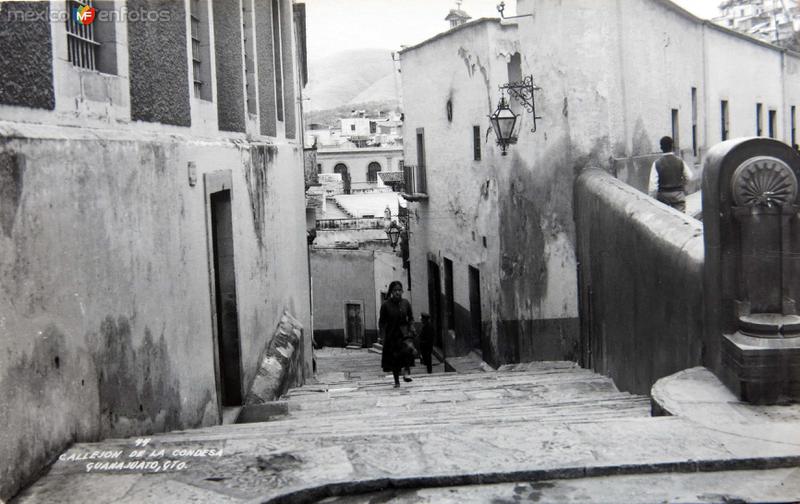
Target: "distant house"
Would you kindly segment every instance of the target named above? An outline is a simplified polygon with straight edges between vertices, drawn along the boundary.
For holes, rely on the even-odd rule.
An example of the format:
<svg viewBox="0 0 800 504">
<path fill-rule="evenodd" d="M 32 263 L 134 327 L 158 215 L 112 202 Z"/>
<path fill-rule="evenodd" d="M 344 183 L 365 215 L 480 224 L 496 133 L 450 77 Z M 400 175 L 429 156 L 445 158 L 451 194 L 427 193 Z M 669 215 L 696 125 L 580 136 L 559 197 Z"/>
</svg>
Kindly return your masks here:
<svg viewBox="0 0 800 504">
<path fill-rule="evenodd" d="M 345 184 L 344 193 L 371 192 L 384 190 L 386 187 L 378 175 L 387 172 L 403 172 L 403 149 L 401 145 L 392 145 L 388 146 L 359 148 L 351 146 L 317 148 L 316 161 L 318 168 L 318 173 L 323 174 L 337 173 L 341 175 Z"/>
<path fill-rule="evenodd" d="M 769 43 L 800 50 L 800 6 L 796 0 L 726 0 L 719 5 L 722 14 L 711 21 L 715 23 L 747 34 Z"/>
</svg>

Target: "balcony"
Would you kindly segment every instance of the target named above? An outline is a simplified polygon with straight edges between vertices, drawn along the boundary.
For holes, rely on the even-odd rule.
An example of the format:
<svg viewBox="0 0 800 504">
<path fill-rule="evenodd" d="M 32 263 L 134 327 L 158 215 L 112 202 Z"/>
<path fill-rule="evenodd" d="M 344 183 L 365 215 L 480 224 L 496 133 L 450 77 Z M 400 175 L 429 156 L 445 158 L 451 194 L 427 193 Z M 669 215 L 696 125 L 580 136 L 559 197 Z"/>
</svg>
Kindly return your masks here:
<svg viewBox="0 0 800 504">
<path fill-rule="evenodd" d="M 403 169 L 405 182 L 405 191 L 402 196 L 407 200 L 412 201 L 428 200 L 427 187 L 426 165 L 420 165 L 416 166 L 412 165 L 404 165 Z"/>
<path fill-rule="evenodd" d="M 316 229 L 320 231 L 362 230 L 384 229 L 385 225 L 384 217 L 375 218 L 361 218 L 339 219 L 320 219 L 316 221 Z"/>
</svg>

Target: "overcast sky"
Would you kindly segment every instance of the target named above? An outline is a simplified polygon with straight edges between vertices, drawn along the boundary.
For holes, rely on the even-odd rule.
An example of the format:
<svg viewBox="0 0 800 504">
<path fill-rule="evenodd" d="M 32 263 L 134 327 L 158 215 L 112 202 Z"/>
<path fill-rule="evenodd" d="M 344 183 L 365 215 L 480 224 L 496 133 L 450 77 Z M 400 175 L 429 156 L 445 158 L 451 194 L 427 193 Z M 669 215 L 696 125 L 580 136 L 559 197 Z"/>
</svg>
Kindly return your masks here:
<svg viewBox="0 0 800 504">
<path fill-rule="evenodd" d="M 305 0 L 307 7 L 307 28 L 309 57 L 312 61 L 340 51 L 362 48 L 383 48 L 396 51 L 402 45 L 413 45 L 447 29 L 449 25 L 444 19 L 450 9 L 455 7 L 455 0 Z M 463 0 L 461 8 L 475 19 L 482 17 L 498 17 L 496 6 L 501 0 Z M 714 17 L 719 0 L 672 0 L 701 18 Z M 515 0 L 506 0 L 506 16 L 514 14 Z M 570 0 L 564 0 L 564 4 L 567 9 Z"/>
</svg>

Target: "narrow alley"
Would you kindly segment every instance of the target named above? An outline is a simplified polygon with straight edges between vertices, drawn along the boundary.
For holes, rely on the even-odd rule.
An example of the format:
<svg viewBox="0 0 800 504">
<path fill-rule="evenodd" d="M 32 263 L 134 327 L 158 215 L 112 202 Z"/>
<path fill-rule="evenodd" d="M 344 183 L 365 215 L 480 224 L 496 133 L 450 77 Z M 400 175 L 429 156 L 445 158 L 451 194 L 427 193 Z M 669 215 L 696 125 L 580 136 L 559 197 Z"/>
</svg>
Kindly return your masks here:
<svg viewBox="0 0 800 504">
<path fill-rule="evenodd" d="M 0 0 L 0 504 L 75 503 L 503 503 L 800 502 L 800 0 Z"/>
</svg>

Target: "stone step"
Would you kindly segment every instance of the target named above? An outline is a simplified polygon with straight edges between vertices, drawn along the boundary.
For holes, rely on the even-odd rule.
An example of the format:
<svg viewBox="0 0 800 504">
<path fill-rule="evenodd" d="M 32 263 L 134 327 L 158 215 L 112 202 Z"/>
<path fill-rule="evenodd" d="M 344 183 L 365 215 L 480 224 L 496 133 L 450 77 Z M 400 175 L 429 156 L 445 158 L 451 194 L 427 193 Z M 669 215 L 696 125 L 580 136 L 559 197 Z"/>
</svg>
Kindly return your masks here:
<svg viewBox="0 0 800 504">
<path fill-rule="evenodd" d="M 485 426 L 500 427 L 518 425 L 524 430 L 533 425 L 559 425 L 615 423 L 649 417 L 646 412 L 640 410 L 635 414 L 621 416 L 617 410 L 604 413 L 594 412 L 590 415 L 583 415 L 580 410 L 554 411 L 547 415 L 542 414 L 494 416 L 487 418 L 477 416 L 451 420 L 441 417 L 414 419 L 405 419 L 401 417 L 386 417 L 383 422 L 366 422 L 354 417 L 347 421 L 343 418 L 337 425 L 326 421 L 324 425 L 302 423 L 287 417 L 267 422 L 229 425 L 183 431 L 176 431 L 156 436 L 160 442 L 180 442 L 190 440 L 194 443 L 209 442 L 222 440 L 299 439 L 305 440 L 352 437 L 359 438 L 379 438 L 396 434 L 415 433 L 439 430 L 451 431 Z"/>
<path fill-rule="evenodd" d="M 357 400 L 344 398 L 337 400 L 331 400 L 320 398 L 320 403 L 296 403 L 292 401 L 286 401 L 289 406 L 289 412 L 295 416 L 317 416 L 328 413 L 332 414 L 345 411 L 355 411 L 360 414 L 367 416 L 373 411 L 383 411 L 400 409 L 407 410 L 424 411 L 438 409 L 453 411 L 464 409 L 471 411 L 479 409 L 494 408 L 507 410 L 518 407 L 545 407 L 549 405 L 578 404 L 602 404 L 621 401 L 641 401 L 649 404 L 649 399 L 616 392 L 565 396 L 560 398 L 546 397 L 521 397 L 516 399 L 505 397 L 486 397 L 468 396 L 457 400 L 444 396 L 432 396 L 427 400 L 407 400 L 403 397 L 386 398 L 386 400 L 363 399 Z"/>
<path fill-rule="evenodd" d="M 620 415 L 631 410 L 639 414 L 649 415 L 650 403 L 646 398 L 631 397 L 594 402 L 589 399 L 558 403 L 522 404 L 505 404 L 501 402 L 478 403 L 471 407 L 453 407 L 448 403 L 420 405 L 410 408 L 403 405 L 377 408 L 372 411 L 361 409 L 349 409 L 330 411 L 291 410 L 291 403 L 288 412 L 284 417 L 286 422 L 293 422 L 298 425 L 303 424 L 314 425 L 357 418 L 366 422 L 399 416 L 410 419 L 420 418 L 424 419 L 438 415 L 452 422 L 456 422 L 460 419 L 482 418 L 489 419 L 493 417 L 502 418 L 510 415 L 545 416 L 555 411 L 573 411 L 583 417 L 591 418 L 592 414 L 619 411 Z M 285 420 L 281 418 L 271 422 L 274 423 Z"/>
<path fill-rule="evenodd" d="M 287 415 L 272 419 L 264 425 L 251 424 L 244 428 L 236 427 L 236 431 L 243 434 L 249 431 L 260 432 L 302 431 L 310 435 L 337 434 L 352 430 L 364 434 L 393 429 L 400 425 L 426 425 L 432 422 L 443 424 L 457 424 L 558 421 L 567 422 L 581 422 L 613 418 L 648 417 L 650 410 L 650 399 L 622 393 L 618 393 L 596 398 L 588 397 L 554 402 L 536 402 L 526 401 L 509 403 L 495 400 L 477 400 L 463 403 L 463 407 L 447 401 L 432 403 L 415 403 L 412 408 L 408 403 L 385 404 L 378 406 L 374 404 L 353 408 L 346 401 L 342 410 L 292 409 L 292 402 L 287 403 L 289 411 Z M 227 427 L 216 426 L 193 431 L 215 435 L 226 431 Z"/>
</svg>

